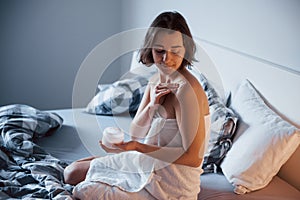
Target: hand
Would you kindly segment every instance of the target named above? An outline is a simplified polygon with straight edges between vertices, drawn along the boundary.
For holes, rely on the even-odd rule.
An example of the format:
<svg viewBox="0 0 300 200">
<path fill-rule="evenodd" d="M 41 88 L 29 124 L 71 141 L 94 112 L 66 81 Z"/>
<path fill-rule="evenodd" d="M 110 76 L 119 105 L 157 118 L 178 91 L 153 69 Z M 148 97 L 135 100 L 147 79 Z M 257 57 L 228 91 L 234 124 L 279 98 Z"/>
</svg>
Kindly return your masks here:
<svg viewBox="0 0 300 200">
<path fill-rule="evenodd" d="M 116 145 L 113 145 L 117 147 L 117 148 L 110 148 L 106 146 L 101 142 L 103 141 L 99 141 L 100 146 L 108 153 L 119 153 L 124 151 L 118 148 Z"/>
<path fill-rule="evenodd" d="M 123 142 L 118 144 L 114 144 L 115 146 L 124 151 L 131 151 L 135 150 L 136 151 L 139 144 L 139 142 L 135 141 L 131 141 L 127 142 Z"/>
<path fill-rule="evenodd" d="M 178 84 L 166 83 L 160 83 L 156 85 L 155 86 L 152 90 L 151 95 L 151 101 L 154 105 L 157 104 L 162 104 L 166 96 L 164 96 L 174 91 L 176 91 L 179 86 Z"/>
</svg>

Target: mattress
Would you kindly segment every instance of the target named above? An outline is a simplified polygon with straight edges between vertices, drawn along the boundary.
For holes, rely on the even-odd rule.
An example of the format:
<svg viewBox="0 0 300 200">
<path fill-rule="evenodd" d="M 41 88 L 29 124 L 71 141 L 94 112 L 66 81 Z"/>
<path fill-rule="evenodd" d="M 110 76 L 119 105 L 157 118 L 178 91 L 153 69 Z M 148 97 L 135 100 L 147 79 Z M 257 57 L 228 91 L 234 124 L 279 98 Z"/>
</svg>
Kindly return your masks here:
<svg viewBox="0 0 300 200">
<path fill-rule="evenodd" d="M 98 144 L 102 137 L 102 133 L 105 128 L 111 126 L 117 126 L 123 129 L 128 134 L 131 118 L 129 114 L 125 114 L 117 116 L 109 116 L 95 115 L 87 113 L 82 109 L 65 109 L 63 110 L 52 110 L 48 112 L 54 112 L 60 115 L 64 121 L 62 127 L 50 136 L 39 139 L 38 144 L 55 157 L 59 159 L 70 163 L 72 161 L 93 155 L 102 156 L 107 155 Z M 201 191 L 198 196 L 198 199 L 205 200 L 223 199 L 260 200 L 298 200 L 300 196 L 300 192 L 276 175 L 269 185 L 263 189 L 243 195 L 236 195 L 233 191 L 233 187 L 222 174 L 203 174 L 201 177 Z M 129 140 L 129 136 L 125 133 L 125 140 Z"/>
<path fill-rule="evenodd" d="M 223 200 L 231 200 L 235 199 L 240 200 L 300 200 L 300 192 L 278 176 L 275 176 L 268 186 L 260 190 L 249 193 L 242 195 L 238 195 L 233 192 L 233 187 L 227 180 L 224 175 L 220 174 L 202 174 L 201 177 L 201 191 L 198 196 L 198 199 L 205 200 L 216 200 L 214 199 Z"/>
<path fill-rule="evenodd" d="M 55 157 L 61 160 L 65 161 L 69 163 L 76 160 L 93 155 L 94 156 L 103 156 L 107 154 L 105 153 L 99 145 L 99 141 L 102 137 L 102 133 L 104 129 L 109 126 L 117 126 L 121 128 L 128 133 L 129 127 L 131 121 L 131 117 L 125 113 L 125 114 L 118 116 L 105 116 L 89 114 L 82 109 L 64 109 L 60 110 L 51 110 L 47 112 L 55 112 L 63 118 L 63 123 L 62 127 L 50 136 L 37 140 L 37 144 L 41 146 L 48 152 Z M 129 135 L 125 135 L 125 140 L 129 139 Z"/>
</svg>

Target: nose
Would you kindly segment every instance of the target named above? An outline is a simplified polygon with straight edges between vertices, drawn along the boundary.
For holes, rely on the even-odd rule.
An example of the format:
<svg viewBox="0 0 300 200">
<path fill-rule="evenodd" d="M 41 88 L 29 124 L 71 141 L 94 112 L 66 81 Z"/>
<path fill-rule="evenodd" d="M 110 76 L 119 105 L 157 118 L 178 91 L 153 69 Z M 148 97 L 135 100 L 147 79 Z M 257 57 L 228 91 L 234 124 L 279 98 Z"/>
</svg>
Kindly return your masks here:
<svg viewBox="0 0 300 200">
<path fill-rule="evenodd" d="M 167 51 L 163 54 L 162 59 L 162 61 L 165 63 L 169 63 L 170 59 L 171 61 L 171 56 L 169 51 Z"/>
</svg>

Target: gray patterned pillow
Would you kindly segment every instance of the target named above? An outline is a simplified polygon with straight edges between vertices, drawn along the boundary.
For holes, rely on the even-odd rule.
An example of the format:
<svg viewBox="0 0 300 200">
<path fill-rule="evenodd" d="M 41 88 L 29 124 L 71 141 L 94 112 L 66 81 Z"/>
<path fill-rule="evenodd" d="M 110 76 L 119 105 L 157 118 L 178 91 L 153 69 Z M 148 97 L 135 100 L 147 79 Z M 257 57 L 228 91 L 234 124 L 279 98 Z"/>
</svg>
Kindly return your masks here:
<svg viewBox="0 0 300 200">
<path fill-rule="evenodd" d="M 202 86 L 208 98 L 210 112 L 211 118 L 211 129 L 208 147 L 205 154 L 204 158 L 203 167 L 204 173 L 216 173 L 221 171 L 220 165 L 227 152 L 228 152 L 232 145 L 232 141 L 235 131 L 238 119 L 238 116 L 234 112 L 234 111 L 226 106 L 226 102 L 224 102 L 210 83 L 205 76 L 201 73 L 191 69 L 191 73 L 197 78 L 199 82 Z"/>
<path fill-rule="evenodd" d="M 148 82 L 148 79 L 145 77 L 137 75 L 129 79 L 125 79 L 117 81 L 112 84 L 99 84 L 98 87 L 99 91 L 92 99 L 87 106 L 86 111 L 90 113 L 102 115 L 115 115 L 120 114 L 125 112 L 129 112 L 130 114 L 134 114 L 137 110 L 141 101 L 145 89 Z"/>
</svg>

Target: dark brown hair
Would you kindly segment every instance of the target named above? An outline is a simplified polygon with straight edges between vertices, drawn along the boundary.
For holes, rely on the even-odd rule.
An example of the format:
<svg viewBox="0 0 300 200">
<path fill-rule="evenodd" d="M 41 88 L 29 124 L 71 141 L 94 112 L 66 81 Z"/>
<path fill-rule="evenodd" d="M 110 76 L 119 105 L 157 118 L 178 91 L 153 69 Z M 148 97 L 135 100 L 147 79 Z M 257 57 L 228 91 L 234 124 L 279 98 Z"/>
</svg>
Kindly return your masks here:
<svg viewBox="0 0 300 200">
<path fill-rule="evenodd" d="M 175 11 L 173 12 L 164 12 L 157 16 L 152 23 L 149 28 L 146 34 L 143 46 L 140 50 L 140 54 L 139 61 L 140 62 L 148 66 L 152 65 L 154 62 L 153 58 L 152 51 L 153 42 L 155 37 L 158 32 L 163 30 L 172 33 L 173 31 L 177 31 L 181 33 L 183 38 L 183 44 L 185 48 L 185 53 L 184 58 L 180 67 L 181 68 L 190 65 L 192 65 L 192 61 L 195 61 L 194 55 L 196 50 L 195 42 L 194 41 L 189 28 L 186 21 L 182 15 Z"/>
</svg>

